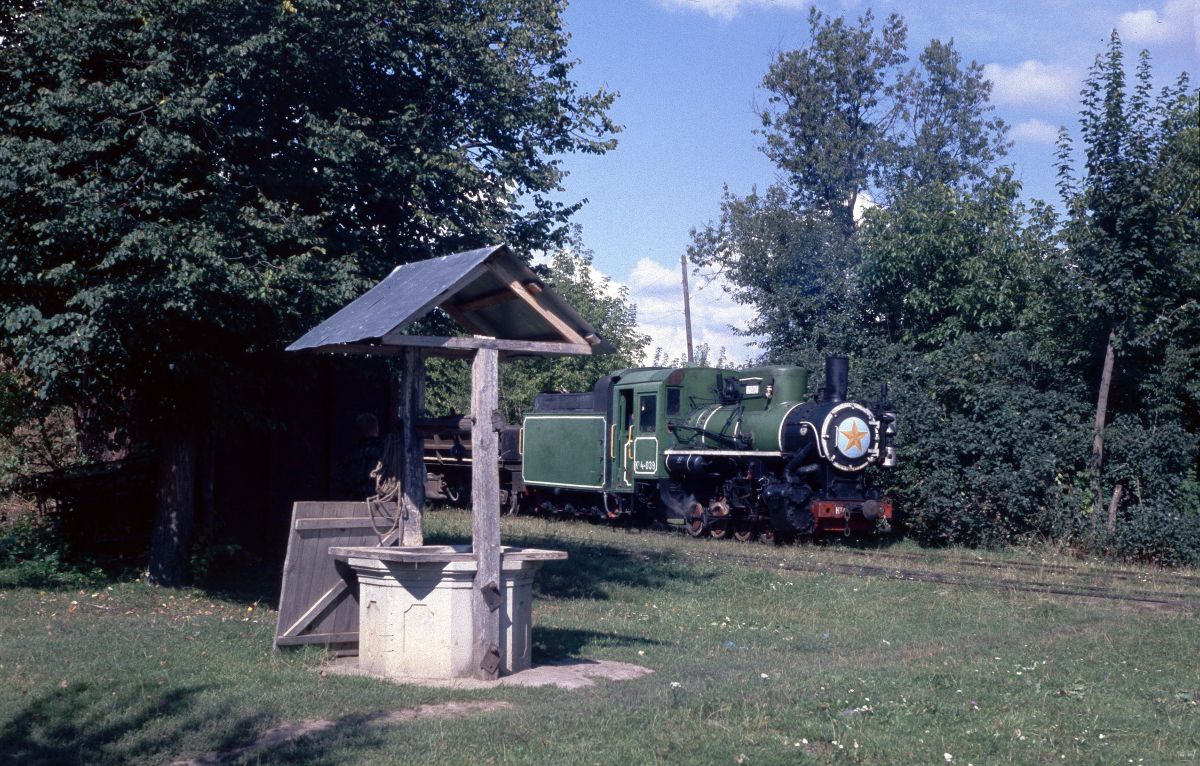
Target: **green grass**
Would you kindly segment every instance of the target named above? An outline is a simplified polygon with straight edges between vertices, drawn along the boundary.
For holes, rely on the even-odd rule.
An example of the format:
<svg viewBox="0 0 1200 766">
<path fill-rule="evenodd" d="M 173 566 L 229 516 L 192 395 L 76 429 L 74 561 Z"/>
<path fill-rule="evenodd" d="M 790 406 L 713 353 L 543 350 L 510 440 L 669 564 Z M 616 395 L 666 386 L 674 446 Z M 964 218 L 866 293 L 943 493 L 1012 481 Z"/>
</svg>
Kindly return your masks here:
<svg viewBox="0 0 1200 766">
<path fill-rule="evenodd" d="M 1167 573 L 1031 554 L 924 551 L 904 544 L 880 551 L 828 546 L 769 547 L 506 517 L 504 542 L 565 549 L 571 559 L 546 566 L 538 578 L 534 638 L 541 656 L 604 658 L 638 663 L 655 670 L 651 676 L 574 691 L 554 689 L 435 690 L 313 672 L 324 658 L 316 649 L 272 654 L 274 581 L 259 577 L 232 591 L 161 591 L 133 581 L 68 590 L 0 588 L 0 763 L 161 763 L 248 744 L 270 726 L 307 719 L 337 719 L 338 727 L 243 758 L 244 763 L 369 764 L 913 763 L 998 764 L 1012 763 L 1179 764 L 1200 762 L 1200 640 L 1196 617 L 1187 610 L 1156 612 L 1120 601 L 1067 598 L 1013 590 L 788 570 L 793 565 L 870 564 L 1020 581 L 1102 585 L 1133 593 L 1200 593 L 1200 584 Z M 368 722 L 369 713 L 450 700 L 504 700 L 513 708 L 458 718 L 379 725 Z M 469 516 L 441 510 L 426 517 L 431 542 L 469 537 Z M 975 571 L 961 563 L 963 556 L 1000 563 L 999 570 Z"/>
</svg>

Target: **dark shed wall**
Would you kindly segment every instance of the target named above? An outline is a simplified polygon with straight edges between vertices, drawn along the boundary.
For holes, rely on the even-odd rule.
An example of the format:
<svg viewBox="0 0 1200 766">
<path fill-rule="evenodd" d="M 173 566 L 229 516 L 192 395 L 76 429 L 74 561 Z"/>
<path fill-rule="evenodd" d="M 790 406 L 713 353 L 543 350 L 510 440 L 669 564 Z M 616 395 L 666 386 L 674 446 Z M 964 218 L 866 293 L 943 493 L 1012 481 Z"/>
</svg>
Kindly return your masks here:
<svg viewBox="0 0 1200 766">
<path fill-rule="evenodd" d="M 273 387 L 269 405 L 255 425 L 241 425 L 218 450 L 215 479 L 216 511 L 214 538 L 228 540 L 257 555 L 283 562 L 293 503 L 300 500 L 363 500 L 346 494 L 346 471 L 353 469 L 360 442 L 355 422 L 360 413 L 373 413 L 380 423 L 381 441 L 392 428 L 390 374 L 385 360 L 356 358 L 303 357 L 283 366 L 299 368 L 291 375 L 280 375 L 279 384 Z"/>
</svg>

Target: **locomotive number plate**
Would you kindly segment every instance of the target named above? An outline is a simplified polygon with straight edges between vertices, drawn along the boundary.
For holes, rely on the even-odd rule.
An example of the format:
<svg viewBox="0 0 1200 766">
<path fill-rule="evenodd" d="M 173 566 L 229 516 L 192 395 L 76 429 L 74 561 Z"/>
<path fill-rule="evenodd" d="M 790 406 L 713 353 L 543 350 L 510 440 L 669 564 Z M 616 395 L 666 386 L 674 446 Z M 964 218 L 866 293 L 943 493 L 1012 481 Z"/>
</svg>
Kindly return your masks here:
<svg viewBox="0 0 1200 766">
<path fill-rule="evenodd" d="M 658 437 L 638 437 L 634 440 L 633 451 L 633 473 L 637 475 L 655 475 L 658 470 Z"/>
</svg>

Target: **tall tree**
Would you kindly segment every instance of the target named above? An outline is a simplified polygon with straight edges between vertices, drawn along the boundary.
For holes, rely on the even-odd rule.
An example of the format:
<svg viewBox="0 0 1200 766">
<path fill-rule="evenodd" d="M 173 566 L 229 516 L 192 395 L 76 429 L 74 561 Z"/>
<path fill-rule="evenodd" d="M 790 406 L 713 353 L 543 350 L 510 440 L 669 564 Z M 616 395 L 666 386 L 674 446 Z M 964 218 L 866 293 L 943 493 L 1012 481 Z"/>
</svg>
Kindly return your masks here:
<svg viewBox="0 0 1200 766">
<path fill-rule="evenodd" d="M 784 174 L 780 183 L 742 198 L 725 191 L 719 220 L 694 232 L 688 256 L 701 268 L 725 274 L 737 288 L 738 299 L 756 306 L 759 319 L 751 331 L 767 335 L 771 356 L 809 362 L 830 351 L 849 352 L 881 327 L 861 280 L 861 236 L 856 222 L 872 201 L 899 206 L 907 195 L 930 184 L 940 184 L 949 194 L 1004 182 L 991 179 L 997 162 L 1007 149 L 1003 123 L 991 116 L 990 87 L 975 61 L 965 65 L 952 42 L 930 41 L 914 66 L 907 66 L 907 29 L 901 17 L 891 14 L 877 30 L 870 11 L 853 23 L 812 10 L 809 16 L 810 46 L 779 54 L 762 81 L 769 101 L 762 113 L 763 150 Z"/>
<path fill-rule="evenodd" d="M 872 188 L 890 153 L 892 132 L 902 112 L 901 89 L 907 29 L 899 15 L 890 14 L 879 33 L 874 28 L 874 15 L 868 10 L 854 26 L 841 17 L 831 19 L 813 7 L 809 15 L 810 47 L 780 53 L 764 77 L 763 86 L 769 91 L 768 106 L 761 114 L 764 153 L 787 175 L 788 188 L 797 207 L 826 215 L 848 236 L 853 231 L 855 210 L 861 195 Z"/>
<path fill-rule="evenodd" d="M 1189 284 L 1187 251 L 1195 246 L 1195 227 L 1179 223 L 1195 212 L 1194 190 L 1179 186 L 1170 167 L 1172 150 L 1177 163 L 1179 134 L 1196 114 L 1181 118 L 1194 98 L 1185 75 L 1155 98 L 1149 56 L 1141 52 L 1131 93 L 1127 88 L 1123 48 L 1117 31 L 1113 31 L 1106 54 L 1097 56 L 1082 92 L 1081 130 L 1085 156 L 1083 177 L 1075 179 L 1070 163 L 1071 144 L 1064 133 L 1060 143 L 1060 185 L 1069 209 L 1068 240 L 1091 299 L 1101 337 L 1105 339 L 1096 390 L 1090 471 L 1094 520 L 1099 520 L 1108 499 L 1108 527 L 1113 527 L 1122 487 L 1117 483 L 1109 500 L 1103 487 L 1104 437 L 1118 356 L 1126 355 L 1151 327 L 1173 313 L 1181 304 L 1180 288 Z M 1135 396 L 1140 372 L 1133 367 L 1130 393 Z"/>
<path fill-rule="evenodd" d="M 723 274 L 736 288 L 734 299 L 757 307 L 747 332 L 766 337 L 766 346 L 775 360 L 788 359 L 809 365 L 818 364 L 825 354 L 847 352 L 856 342 L 867 323 L 857 279 L 858 250 L 855 240 L 845 237 L 838 226 L 823 215 L 796 210 L 783 187 L 775 185 L 760 194 L 756 191 L 742 198 L 725 192 L 719 221 L 693 233 L 688 258 L 704 271 Z"/>
<path fill-rule="evenodd" d="M 576 206 L 554 200 L 563 176 L 556 157 L 567 152 L 603 152 L 612 146 L 611 94 L 578 92 L 560 18 L 565 0 L 428 0 L 341 2 L 326 0 L 141 0 L 115 4 L 100 0 L 62 3 L 21 2 L 0 15 L 0 304 L 4 327 L 0 347 L 35 381 L 39 397 L 72 405 L 104 428 L 132 422 L 155 442 L 160 462 L 159 512 L 150 566 L 152 580 L 172 586 L 184 579 L 197 441 L 211 419 L 222 415 L 225 392 L 237 383 L 245 354 L 271 351 L 400 262 L 502 240 L 522 253 L 556 244 Z"/>
<path fill-rule="evenodd" d="M 1019 185 L 1008 172 L 1001 172 L 967 191 L 932 181 L 914 187 L 892 207 L 871 210 L 862 229 L 862 284 L 869 315 L 882 327 L 887 339 L 924 353 L 966 334 L 980 332 L 994 335 L 1027 330 L 1032 338 L 1054 340 L 1042 331 L 1051 328 L 1057 317 L 1068 316 L 1077 309 L 1059 243 L 1054 212 L 1043 203 L 1022 204 Z M 1064 349 L 1056 344 L 1055 354 Z"/>
<path fill-rule="evenodd" d="M 901 111 L 892 144 L 895 153 L 884 166 L 883 182 L 893 198 L 907 189 L 936 183 L 967 191 L 991 182 L 995 163 L 1004 156 L 1009 145 L 1004 122 L 993 115 L 990 103 L 991 83 L 985 79 L 982 66 L 973 61 L 965 65 L 952 40 L 946 43 L 931 40 L 919 56 L 919 64 L 904 75 L 897 86 L 897 100 Z"/>
</svg>

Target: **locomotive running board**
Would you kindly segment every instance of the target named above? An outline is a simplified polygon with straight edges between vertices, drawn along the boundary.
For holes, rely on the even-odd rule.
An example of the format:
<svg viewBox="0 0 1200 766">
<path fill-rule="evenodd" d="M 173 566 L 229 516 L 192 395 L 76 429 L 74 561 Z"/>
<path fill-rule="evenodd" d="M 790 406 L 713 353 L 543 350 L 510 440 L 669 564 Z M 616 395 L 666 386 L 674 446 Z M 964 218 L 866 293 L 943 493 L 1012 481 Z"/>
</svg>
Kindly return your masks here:
<svg viewBox="0 0 1200 766">
<path fill-rule="evenodd" d="M 710 450 L 706 449 L 692 450 L 667 449 L 663 454 L 667 456 L 678 455 L 693 455 L 751 457 L 782 457 L 784 453 L 777 451 L 771 452 L 748 450 Z"/>
</svg>

